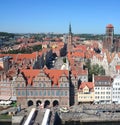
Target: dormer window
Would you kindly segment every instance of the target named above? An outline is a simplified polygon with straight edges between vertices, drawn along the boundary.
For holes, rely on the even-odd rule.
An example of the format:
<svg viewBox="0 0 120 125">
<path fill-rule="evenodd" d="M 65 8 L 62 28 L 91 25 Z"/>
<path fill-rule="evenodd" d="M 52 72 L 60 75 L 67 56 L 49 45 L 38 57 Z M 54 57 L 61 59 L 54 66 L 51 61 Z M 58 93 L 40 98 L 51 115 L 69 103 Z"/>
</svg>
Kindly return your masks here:
<svg viewBox="0 0 120 125">
<path fill-rule="evenodd" d="M 60 87 L 63 87 L 63 84 L 61 84 Z"/>
<path fill-rule="evenodd" d="M 67 84 L 68 83 L 65 83 L 65 87 L 68 87 Z M 76 82 L 75 81 L 75 83 L 76 83 Z"/>
</svg>

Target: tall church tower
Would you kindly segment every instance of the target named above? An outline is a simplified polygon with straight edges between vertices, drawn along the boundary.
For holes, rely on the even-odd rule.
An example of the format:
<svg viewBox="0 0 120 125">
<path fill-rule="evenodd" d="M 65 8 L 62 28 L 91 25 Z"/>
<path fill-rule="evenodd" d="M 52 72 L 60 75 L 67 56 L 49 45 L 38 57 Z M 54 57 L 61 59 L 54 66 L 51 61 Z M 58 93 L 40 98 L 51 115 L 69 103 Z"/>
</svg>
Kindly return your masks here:
<svg viewBox="0 0 120 125">
<path fill-rule="evenodd" d="M 114 28 L 112 24 L 108 24 L 106 27 L 106 36 L 103 44 L 103 48 L 108 49 L 109 52 L 112 52 L 113 50 L 113 46 L 114 32 Z"/>
<path fill-rule="evenodd" d="M 69 24 L 69 29 L 68 40 L 67 47 L 67 51 L 70 52 L 72 51 L 72 33 L 71 24 Z"/>
</svg>

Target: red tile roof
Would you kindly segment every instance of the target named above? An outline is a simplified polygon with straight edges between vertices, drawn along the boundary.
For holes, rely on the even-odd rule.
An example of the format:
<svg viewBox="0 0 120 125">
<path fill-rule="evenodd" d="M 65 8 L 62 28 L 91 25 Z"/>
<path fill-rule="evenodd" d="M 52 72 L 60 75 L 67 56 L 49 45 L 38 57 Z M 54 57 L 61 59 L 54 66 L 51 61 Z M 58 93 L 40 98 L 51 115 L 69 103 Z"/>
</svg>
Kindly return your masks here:
<svg viewBox="0 0 120 125">
<path fill-rule="evenodd" d="M 20 72 L 23 74 L 27 81 L 27 85 L 28 84 L 32 85 L 33 84 L 33 80 L 40 72 L 40 70 L 34 69 L 25 69 Z"/>
<path fill-rule="evenodd" d="M 105 27 L 108 28 L 114 28 L 112 24 L 109 24 Z"/>
<path fill-rule="evenodd" d="M 116 70 L 120 70 L 120 65 L 116 65 Z"/>
<path fill-rule="evenodd" d="M 83 89 L 86 85 L 89 89 L 93 89 L 94 87 L 94 83 L 92 82 L 82 82 L 80 85 L 79 89 Z"/>
<path fill-rule="evenodd" d="M 55 84 L 59 86 L 59 80 L 62 75 L 65 75 L 67 79 L 68 77 L 68 72 L 69 74 L 68 70 L 58 70 L 54 69 L 48 70 L 50 69 L 46 69 L 44 70 L 47 75 L 49 76 L 53 83 L 53 86 Z"/>
</svg>

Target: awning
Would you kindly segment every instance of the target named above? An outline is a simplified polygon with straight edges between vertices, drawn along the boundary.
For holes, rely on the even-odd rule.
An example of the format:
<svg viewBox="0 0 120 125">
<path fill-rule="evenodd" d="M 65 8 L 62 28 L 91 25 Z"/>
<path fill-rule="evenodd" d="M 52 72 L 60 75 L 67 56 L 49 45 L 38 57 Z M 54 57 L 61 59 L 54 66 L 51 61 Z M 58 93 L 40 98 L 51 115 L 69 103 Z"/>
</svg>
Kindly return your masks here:
<svg viewBox="0 0 120 125">
<path fill-rule="evenodd" d="M 12 101 L 16 101 L 17 100 L 16 96 L 12 96 L 10 100 Z"/>
<path fill-rule="evenodd" d="M 0 99 L 1 100 L 8 100 L 12 97 L 10 96 L 2 96 L 1 94 Z"/>
</svg>

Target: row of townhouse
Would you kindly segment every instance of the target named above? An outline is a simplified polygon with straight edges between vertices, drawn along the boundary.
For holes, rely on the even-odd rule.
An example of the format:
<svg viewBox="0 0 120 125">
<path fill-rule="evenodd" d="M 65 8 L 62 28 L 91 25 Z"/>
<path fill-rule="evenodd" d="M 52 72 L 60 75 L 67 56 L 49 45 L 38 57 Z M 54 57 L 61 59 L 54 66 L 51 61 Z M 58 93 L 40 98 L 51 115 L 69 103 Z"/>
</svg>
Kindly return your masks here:
<svg viewBox="0 0 120 125">
<path fill-rule="evenodd" d="M 94 82 L 83 82 L 81 83 L 79 88 L 78 91 L 78 103 L 91 102 L 103 104 L 108 104 L 113 103 L 120 104 L 120 75 L 119 75 L 112 78 L 109 76 L 94 76 L 93 81 Z"/>
</svg>

